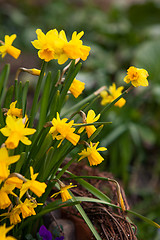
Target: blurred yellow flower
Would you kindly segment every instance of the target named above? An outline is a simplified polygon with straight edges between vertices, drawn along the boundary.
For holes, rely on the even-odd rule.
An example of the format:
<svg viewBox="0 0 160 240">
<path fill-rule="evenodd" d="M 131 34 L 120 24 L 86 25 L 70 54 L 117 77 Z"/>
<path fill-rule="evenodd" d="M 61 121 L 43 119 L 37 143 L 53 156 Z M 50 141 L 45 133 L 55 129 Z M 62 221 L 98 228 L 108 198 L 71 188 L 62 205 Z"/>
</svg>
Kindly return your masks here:
<svg viewBox="0 0 160 240">
<path fill-rule="evenodd" d="M 87 114 L 87 117 L 83 119 L 83 123 L 90 124 L 88 123 L 93 123 L 97 121 L 98 121 L 99 117 L 100 119 L 100 114 L 99 114 L 96 116 L 95 112 L 93 110 L 89 110 Z M 80 133 L 85 129 L 87 133 L 88 137 L 89 138 L 96 130 L 96 129 L 94 125 L 90 125 L 90 126 L 81 127 L 78 132 L 79 133 Z"/>
<path fill-rule="evenodd" d="M 84 158 L 87 157 L 90 164 L 90 166 L 95 165 L 97 165 L 101 163 L 104 159 L 99 153 L 98 151 L 105 151 L 108 149 L 104 147 L 97 148 L 97 147 L 99 143 L 98 141 L 95 145 L 91 142 L 90 141 L 90 146 L 86 147 L 88 148 L 81 151 L 83 152 L 79 153 L 77 153 L 81 156 L 79 160 L 79 161 Z"/>
<path fill-rule="evenodd" d="M 58 181 L 60 186 L 60 191 L 52 195 L 51 197 L 57 197 L 58 194 L 61 194 L 62 202 L 66 202 L 67 200 L 72 199 L 72 197 L 68 191 L 68 189 L 75 187 L 76 187 L 76 185 L 72 185 L 72 183 L 69 184 L 71 185 L 66 185 L 60 181 Z"/>
<path fill-rule="evenodd" d="M 53 127 L 51 127 L 49 133 L 52 134 L 53 140 L 56 138 L 57 140 L 61 140 L 58 146 L 58 147 L 60 146 L 62 142 L 65 138 L 73 144 L 74 146 L 77 145 L 78 141 L 79 141 L 80 137 L 79 135 L 74 133 L 75 129 L 76 128 L 72 128 L 73 123 L 74 125 L 74 120 L 73 120 L 68 123 L 66 123 L 68 119 L 66 118 L 65 118 L 61 120 L 59 116 L 59 114 L 57 111 L 57 119 L 55 118 L 53 118 L 52 123 Z M 59 134 L 61 135 L 58 135 Z"/>
<path fill-rule="evenodd" d="M 8 115 L 6 118 L 6 125 L 5 127 L 0 129 L 1 133 L 5 136 L 8 137 L 6 141 L 5 142 L 6 147 L 9 149 L 13 149 L 17 147 L 20 140 L 23 144 L 27 145 L 30 145 L 31 143 L 31 142 L 26 136 L 26 135 L 30 135 L 35 133 L 36 130 L 34 129 L 25 127 L 25 123 L 24 123 L 22 118 L 20 118 L 16 119 L 14 116 Z"/>
<path fill-rule="evenodd" d="M 102 96 L 101 105 L 107 105 L 105 104 L 110 103 L 112 102 L 121 95 L 124 88 L 123 86 L 119 87 L 116 90 L 116 85 L 114 82 L 109 88 L 109 93 L 105 90 L 100 93 L 101 98 Z M 114 105 L 118 107 L 122 107 L 126 102 L 127 101 L 123 98 L 122 98 L 118 100 Z"/>
<path fill-rule="evenodd" d="M 84 33 L 82 30 L 81 32 L 77 34 L 76 30 L 72 35 L 72 39 L 66 44 L 65 45 L 63 48 L 64 52 L 66 53 L 68 57 L 72 59 L 76 59 L 80 58 L 84 61 L 86 60 L 89 54 L 89 52 L 91 48 L 87 46 L 83 45 L 82 39 L 81 41 L 80 39 L 84 34 Z"/>
<path fill-rule="evenodd" d="M 9 157 L 8 152 L 6 148 L 5 147 L 1 147 L 3 148 L 0 148 L 0 179 L 3 180 L 7 178 L 10 172 L 8 168 L 9 165 L 16 162 L 20 157 L 20 155 L 10 156 Z"/>
<path fill-rule="evenodd" d="M 44 182 L 40 182 L 34 179 L 36 179 L 38 175 L 38 173 L 34 174 L 33 169 L 34 168 L 30 167 L 31 180 L 26 179 L 28 180 L 23 184 L 21 189 L 20 190 L 20 200 L 24 194 L 25 194 L 28 189 L 29 189 L 35 194 L 39 197 L 44 193 L 47 186 Z"/>
<path fill-rule="evenodd" d="M 16 100 L 14 103 L 13 101 L 10 105 L 10 109 L 8 110 L 7 115 L 15 116 L 19 118 L 22 118 L 22 109 L 19 109 L 15 107 L 15 106 L 17 102 Z"/>
<path fill-rule="evenodd" d="M 12 44 L 16 37 L 16 34 L 14 34 L 10 36 L 9 35 L 5 35 L 5 42 L 1 41 L 0 41 L 2 45 L 1 47 L 0 45 L 0 54 L 2 54 L 2 58 L 5 57 L 5 56 L 7 53 L 16 59 L 18 58 L 21 52 L 21 51 L 13 46 L 12 45 Z"/>
<path fill-rule="evenodd" d="M 16 240 L 14 237 L 10 236 L 6 236 L 6 234 L 15 226 L 6 227 L 6 226 L 5 222 L 1 227 L 0 225 L 0 234 L 1 240 Z"/>
<path fill-rule="evenodd" d="M 144 69 L 137 68 L 133 66 L 131 66 L 127 71 L 127 76 L 125 76 L 124 81 L 127 83 L 131 82 L 131 84 L 135 87 L 142 86 L 146 86 L 144 87 L 148 86 L 148 82 L 147 77 L 149 76 L 148 72 Z"/>
<path fill-rule="evenodd" d="M 84 83 L 80 81 L 75 78 L 72 83 L 69 89 L 69 90 L 73 95 L 76 99 L 80 94 L 81 94 L 85 87 L 85 83 Z"/>
<path fill-rule="evenodd" d="M 37 49 L 39 49 L 38 54 L 39 58 L 43 59 L 47 62 L 53 59 L 54 59 L 54 54 L 55 54 L 54 50 L 54 46 L 52 44 L 53 38 L 55 34 L 55 37 L 57 37 L 57 32 L 56 32 L 52 30 L 48 31 L 46 35 L 43 33 L 41 29 L 37 29 L 36 31 L 37 37 L 39 39 L 32 41 L 33 46 Z"/>
</svg>

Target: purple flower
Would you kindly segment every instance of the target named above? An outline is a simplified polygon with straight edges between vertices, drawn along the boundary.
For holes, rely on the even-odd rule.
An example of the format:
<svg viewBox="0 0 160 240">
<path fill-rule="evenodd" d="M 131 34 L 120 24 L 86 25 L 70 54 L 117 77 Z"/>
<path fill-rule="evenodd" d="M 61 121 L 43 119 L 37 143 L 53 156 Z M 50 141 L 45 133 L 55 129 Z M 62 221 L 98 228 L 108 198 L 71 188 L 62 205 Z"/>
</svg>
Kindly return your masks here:
<svg viewBox="0 0 160 240">
<path fill-rule="evenodd" d="M 47 228 L 43 225 L 42 225 L 39 230 L 39 234 L 43 239 L 44 240 L 52 240 L 52 236 L 51 232 L 47 230 Z"/>
<path fill-rule="evenodd" d="M 63 240 L 64 238 L 64 236 L 60 236 L 62 237 L 56 237 L 55 240 Z"/>
</svg>

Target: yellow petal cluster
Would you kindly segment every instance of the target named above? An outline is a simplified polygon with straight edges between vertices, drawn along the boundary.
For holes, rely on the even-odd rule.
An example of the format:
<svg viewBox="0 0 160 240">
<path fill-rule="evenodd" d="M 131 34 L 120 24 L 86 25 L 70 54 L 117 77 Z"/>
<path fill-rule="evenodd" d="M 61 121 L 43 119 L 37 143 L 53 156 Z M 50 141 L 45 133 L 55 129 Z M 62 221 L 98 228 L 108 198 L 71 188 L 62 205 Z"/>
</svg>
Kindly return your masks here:
<svg viewBox="0 0 160 240">
<path fill-rule="evenodd" d="M 6 236 L 6 234 L 15 226 L 6 227 L 6 224 L 2 224 L 4 225 L 0 226 L 0 239 L 3 240 L 16 240 L 14 237 L 10 236 Z"/>
<path fill-rule="evenodd" d="M 81 156 L 79 160 L 79 161 L 84 158 L 87 157 L 90 164 L 90 166 L 97 165 L 101 163 L 104 159 L 99 153 L 98 151 L 105 151 L 108 149 L 104 147 L 97 148 L 97 147 L 99 143 L 98 141 L 95 145 L 91 142 L 90 141 L 90 146 L 89 146 L 80 153 L 78 154 Z"/>
<path fill-rule="evenodd" d="M 53 139 L 61 140 L 58 146 L 58 147 L 60 146 L 62 142 L 65 138 L 73 144 L 74 146 L 77 145 L 78 141 L 79 141 L 80 137 L 79 135 L 74 133 L 75 130 L 76 129 L 71 126 L 74 124 L 74 120 L 73 120 L 68 123 L 67 124 L 67 120 L 69 119 L 65 118 L 61 120 L 59 116 L 59 114 L 57 111 L 57 118 L 53 118 L 52 123 L 53 127 L 51 127 L 49 132 L 52 134 Z M 59 134 L 61 135 L 58 135 Z"/>
<path fill-rule="evenodd" d="M 0 191 L 0 197 L 1 195 L 0 200 L 0 209 L 4 209 L 10 206 L 11 202 L 10 197 L 9 199 L 8 194 L 12 194 L 12 195 L 16 196 L 13 192 L 13 191 L 15 187 L 15 185 L 10 185 L 5 183 L 1 188 Z"/>
<path fill-rule="evenodd" d="M 31 143 L 31 142 L 26 136 L 26 135 L 30 135 L 35 133 L 36 130 L 34 129 L 25 127 L 25 124 L 22 118 L 18 118 L 18 119 L 13 116 L 9 115 L 6 118 L 6 125 L 5 127 L 0 129 L 1 132 L 4 136 L 8 137 L 6 141 L 5 142 L 6 147 L 9 149 L 15 149 L 18 145 L 20 140 L 23 144 L 27 145 L 30 145 Z"/>
<path fill-rule="evenodd" d="M 22 118 L 22 109 L 19 109 L 15 107 L 15 106 L 17 102 L 16 100 L 14 103 L 13 101 L 10 105 L 10 109 L 8 110 L 7 115 L 15 116 L 19 118 Z"/>
<path fill-rule="evenodd" d="M 9 35 L 5 35 L 5 42 L 3 42 L 1 41 L 2 46 L 0 46 L 0 54 L 2 54 L 2 58 L 5 57 L 5 56 L 7 53 L 16 59 L 18 58 L 21 52 L 21 51 L 13 46 L 12 45 L 12 44 L 16 37 L 16 34 L 14 34 L 10 36 Z"/>
<path fill-rule="evenodd" d="M 20 157 L 20 155 L 10 156 L 9 157 L 8 152 L 6 148 L 5 147 L 1 147 L 3 148 L 0 148 L 0 180 L 3 180 L 7 178 L 10 173 L 8 166 L 11 164 L 17 162 Z"/>
<path fill-rule="evenodd" d="M 83 119 L 83 123 L 87 124 L 96 122 L 100 118 L 100 114 L 99 114 L 96 116 L 95 112 L 93 110 L 89 110 L 85 119 Z M 92 134 L 96 131 L 96 127 L 94 125 L 90 125 L 90 126 L 81 127 L 78 132 L 80 133 L 85 129 L 87 133 L 88 138 L 91 137 Z"/>
<path fill-rule="evenodd" d="M 69 90 L 73 95 L 76 99 L 80 94 L 81 94 L 85 87 L 85 83 L 84 83 L 80 81 L 75 78 L 72 83 L 69 89 Z"/>
<path fill-rule="evenodd" d="M 52 195 L 51 197 L 55 197 L 59 194 L 61 194 L 62 202 L 66 202 L 67 200 L 72 199 L 72 197 L 68 191 L 68 189 L 75 187 L 76 187 L 76 185 L 72 185 L 72 183 L 70 183 L 70 185 L 61 184 L 60 187 L 60 191 Z"/>
<path fill-rule="evenodd" d="M 109 87 L 108 91 L 109 89 L 109 93 L 105 90 L 100 93 L 101 97 L 102 97 L 101 104 L 102 105 L 107 105 L 105 104 L 110 103 L 112 102 L 121 95 L 124 88 L 123 86 L 119 87 L 116 90 L 116 84 L 114 83 Z M 121 108 L 126 102 L 127 101 L 123 98 L 122 98 L 118 100 L 114 105 Z"/>
<path fill-rule="evenodd" d="M 39 58 L 43 59 L 47 62 L 48 62 L 53 59 L 57 59 L 59 64 L 61 64 L 65 63 L 68 59 L 68 58 L 73 59 L 81 58 L 82 60 L 86 60 L 88 55 L 89 55 L 90 47 L 86 46 L 84 46 L 82 40 L 80 40 L 80 39 L 84 33 L 83 31 L 78 34 L 75 31 L 72 35 L 72 39 L 68 42 L 64 30 L 63 30 L 59 32 L 55 29 L 51 30 L 46 33 L 46 35 L 43 33 L 41 29 L 37 29 L 36 32 L 37 36 L 37 40 L 32 41 L 33 46 L 37 49 L 39 50 L 38 53 Z"/>
<path fill-rule="evenodd" d="M 131 66 L 127 71 L 127 76 L 125 76 L 124 81 L 127 83 L 131 82 L 131 83 L 134 87 L 143 86 L 145 87 L 148 86 L 148 82 L 147 77 L 149 76 L 148 72 L 144 69 L 137 68 L 133 66 Z"/>
<path fill-rule="evenodd" d="M 20 190 L 20 200 L 24 194 L 25 194 L 28 189 L 29 189 L 35 194 L 39 197 L 44 193 L 47 186 L 45 183 L 37 181 L 38 180 L 34 180 L 37 178 L 38 174 L 39 173 L 34 174 L 33 172 L 33 168 L 31 166 L 30 168 L 31 180 L 28 180 L 25 182 Z"/>
</svg>

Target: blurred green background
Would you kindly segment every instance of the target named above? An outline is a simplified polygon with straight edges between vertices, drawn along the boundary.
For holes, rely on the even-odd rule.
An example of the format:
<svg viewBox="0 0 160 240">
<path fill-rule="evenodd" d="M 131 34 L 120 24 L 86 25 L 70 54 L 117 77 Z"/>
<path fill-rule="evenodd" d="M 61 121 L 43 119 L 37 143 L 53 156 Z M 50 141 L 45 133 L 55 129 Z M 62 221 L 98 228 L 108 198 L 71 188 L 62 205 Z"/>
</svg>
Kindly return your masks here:
<svg viewBox="0 0 160 240">
<path fill-rule="evenodd" d="M 123 79 L 129 66 L 133 65 L 139 68 L 145 68 L 149 73 L 149 88 L 136 88 L 126 96 L 127 104 L 121 109 L 114 107 L 101 117 L 101 121 L 112 121 L 112 124 L 106 126 L 97 140 L 101 140 L 101 145 L 108 148 L 105 160 L 99 167 L 100 170 L 111 172 L 116 179 L 120 181 L 126 193 L 130 205 L 132 209 L 155 221 L 160 222 L 160 129 L 160 30 L 160 2 L 155 0 L 150 1 L 110 0 L 45 0 L 34 0 L 22 1 L 18 0 L 4 1 L 1 0 L 0 15 L 0 24 L 1 28 L 0 37 L 3 40 L 5 34 L 11 35 L 16 32 L 17 38 L 14 45 L 22 50 L 22 54 L 18 60 L 14 60 L 10 57 L 6 56 L 3 63 L 0 59 L 0 67 L 1 69 L 5 62 L 11 62 L 11 81 L 18 67 L 24 67 L 31 68 L 36 67 L 40 68 L 40 61 L 37 55 L 37 51 L 30 42 L 36 38 L 35 29 L 40 28 L 45 34 L 49 29 L 65 30 L 69 40 L 74 30 L 78 32 L 83 30 L 85 34 L 82 39 L 85 45 L 91 46 L 91 50 L 90 55 L 83 65 L 82 69 L 76 78 L 86 83 L 86 88 L 83 95 L 76 99 L 76 102 L 104 85 L 109 86 L 112 82 L 116 82 L 118 86 L 125 85 Z M 156 229 L 141 221 L 134 219 L 134 223 L 138 225 L 138 239 L 152 240 L 156 240 L 160 239 L 160 232 Z M 94 104 L 94 109 L 97 114 L 101 108 L 100 99 Z M 49 68 L 53 71 L 59 67 L 56 62 L 52 61 L 49 64 Z M 75 102 L 71 96 L 68 107 Z M 61 65 L 61 69 L 65 66 Z"/>
</svg>

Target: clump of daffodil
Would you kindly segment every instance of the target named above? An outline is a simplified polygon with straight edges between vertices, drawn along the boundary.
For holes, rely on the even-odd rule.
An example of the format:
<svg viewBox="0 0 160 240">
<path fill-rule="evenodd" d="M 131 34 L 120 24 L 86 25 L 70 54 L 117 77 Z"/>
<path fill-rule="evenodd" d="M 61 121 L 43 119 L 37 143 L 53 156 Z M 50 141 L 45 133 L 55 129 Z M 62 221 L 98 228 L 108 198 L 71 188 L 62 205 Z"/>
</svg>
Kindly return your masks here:
<svg viewBox="0 0 160 240">
<path fill-rule="evenodd" d="M 60 187 L 60 191 L 52 195 L 51 198 L 53 197 L 57 197 L 58 194 L 61 194 L 62 202 L 66 202 L 67 200 L 72 199 L 72 197 L 68 191 L 68 189 L 75 187 L 78 187 L 76 185 L 72 185 L 72 183 L 69 184 L 71 185 L 66 185 L 62 182 L 59 180 L 58 181 Z"/>
<path fill-rule="evenodd" d="M 81 94 L 85 87 L 85 83 L 84 83 L 80 81 L 75 78 L 72 83 L 69 89 L 69 90 L 73 95 L 76 99 L 80 94 Z"/>
<path fill-rule="evenodd" d="M 6 148 L 5 147 L 1 147 L 3 148 L 0 148 L 0 180 L 5 180 L 8 176 L 10 173 L 10 171 L 8 167 L 9 165 L 16 162 L 20 157 L 20 155 L 10 156 L 9 157 L 8 152 Z"/>
<path fill-rule="evenodd" d="M 6 118 L 6 125 L 5 127 L 0 129 L 1 133 L 5 136 L 8 137 L 6 141 L 5 142 L 6 147 L 9 149 L 15 149 L 18 145 L 20 140 L 23 144 L 27 145 L 30 145 L 31 143 L 31 142 L 26 136 L 26 135 L 30 135 L 35 133 L 36 130 L 34 129 L 25 127 L 25 119 L 19 118 L 15 118 L 14 116 L 8 115 Z"/>
<path fill-rule="evenodd" d="M 5 56 L 7 53 L 16 59 L 18 58 L 21 52 L 22 51 L 18 49 L 13 46 L 12 45 L 12 44 L 16 37 L 16 34 L 14 34 L 10 36 L 9 35 L 5 35 L 5 42 L 1 41 L 0 42 L 3 45 L 1 46 L 0 47 L 0 53 L 2 56 L 2 58 L 5 57 Z"/>
<path fill-rule="evenodd" d="M 84 124 L 94 123 L 94 122 L 98 121 L 99 117 L 100 119 L 100 114 L 99 114 L 96 116 L 95 112 L 93 110 L 89 110 L 86 117 L 85 113 L 81 111 L 82 119 Z M 80 133 L 85 129 L 87 133 L 89 139 L 89 136 L 90 138 L 92 134 L 96 131 L 96 127 L 93 125 L 88 125 L 90 126 L 81 127 L 78 132 L 79 133 Z"/>
<path fill-rule="evenodd" d="M 46 35 L 43 33 L 41 29 L 37 29 L 36 32 L 37 36 L 37 40 L 32 41 L 33 46 L 37 49 L 39 49 L 38 54 L 39 58 L 43 59 L 47 62 L 53 59 L 57 59 L 59 64 L 61 64 L 65 63 L 68 59 L 68 58 L 73 59 L 81 58 L 82 60 L 86 60 L 87 56 L 89 55 L 90 47 L 84 46 L 82 42 L 80 39 L 84 33 L 85 32 L 80 32 L 78 35 L 75 31 L 72 36 L 72 38 L 68 43 L 64 30 L 60 31 L 60 33 L 55 29 L 51 30 L 46 33 Z"/>
<path fill-rule="evenodd" d="M 33 169 L 34 168 L 30 167 L 31 180 L 26 179 L 26 182 L 23 184 L 21 189 L 20 190 L 20 200 L 22 197 L 27 191 L 29 189 L 35 194 L 39 197 L 44 193 L 47 186 L 44 182 L 40 182 L 34 179 L 36 179 L 38 175 L 38 173 L 34 174 Z"/>
<path fill-rule="evenodd" d="M 22 118 L 22 109 L 17 108 L 15 107 L 17 102 L 16 100 L 14 103 L 13 101 L 10 105 L 10 109 L 7 111 L 7 115 L 15 116 L 19 118 Z"/>
<path fill-rule="evenodd" d="M 90 145 L 88 145 L 86 149 L 83 150 L 79 153 L 77 153 L 81 156 L 79 160 L 79 161 L 84 158 L 87 157 L 90 165 L 91 166 L 100 164 L 104 159 L 99 153 L 99 151 L 105 151 L 108 149 L 104 147 L 97 148 L 97 147 L 99 143 L 98 141 L 96 144 L 94 144 L 91 142 L 90 141 Z"/>
<path fill-rule="evenodd" d="M 4 225 L 0 226 L 0 232 L 1 240 L 15 240 L 17 239 L 11 236 L 6 236 L 6 234 L 15 226 L 6 227 L 6 224 L 2 224 Z"/>
<path fill-rule="evenodd" d="M 110 103 L 112 102 L 121 95 L 124 88 L 123 86 L 119 87 L 116 90 L 116 85 L 114 82 L 109 88 L 109 90 L 108 88 L 109 93 L 105 90 L 100 93 L 101 98 L 102 96 L 101 105 L 107 105 L 105 104 Z M 118 100 L 114 105 L 118 107 L 120 107 L 124 106 L 124 105 L 126 102 L 127 101 L 123 98 L 122 98 Z"/>
<path fill-rule="evenodd" d="M 58 146 L 58 147 L 60 146 L 62 142 L 65 138 L 73 144 L 74 146 L 77 145 L 78 141 L 79 141 L 80 137 L 79 135 L 74 133 L 75 130 L 76 129 L 71 126 L 74 124 L 74 120 L 73 120 L 68 123 L 67 124 L 67 120 L 69 119 L 65 118 L 61 120 L 59 116 L 59 114 L 57 111 L 57 118 L 53 118 L 52 123 L 53 127 L 51 127 L 49 133 L 51 133 L 54 141 L 55 137 L 57 140 L 61 140 Z M 59 134 L 61 135 L 58 135 Z"/>
<path fill-rule="evenodd" d="M 149 76 L 148 72 L 144 69 L 137 68 L 133 66 L 131 66 L 127 71 L 127 76 L 125 76 L 124 81 L 127 83 L 131 82 L 131 83 L 134 87 L 143 86 L 145 87 L 148 86 L 148 82 L 147 77 Z"/>
</svg>

